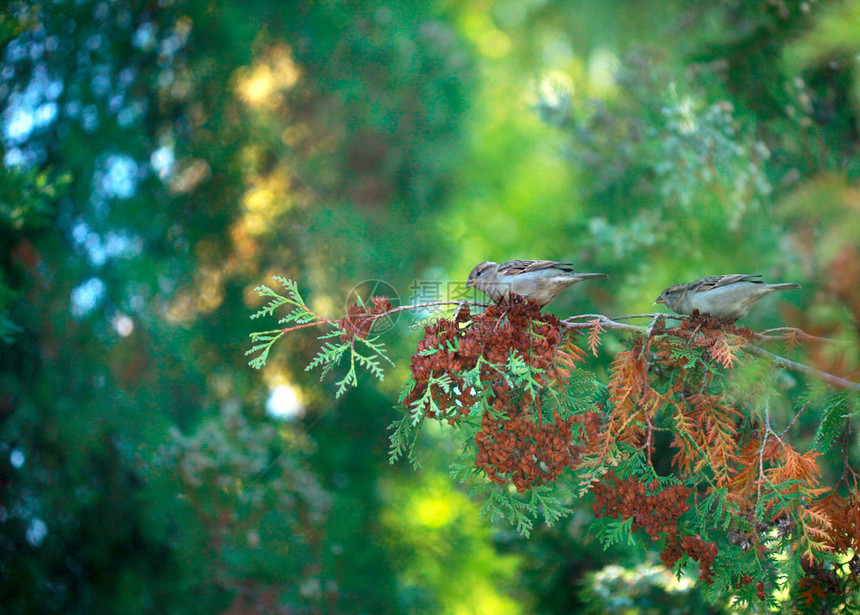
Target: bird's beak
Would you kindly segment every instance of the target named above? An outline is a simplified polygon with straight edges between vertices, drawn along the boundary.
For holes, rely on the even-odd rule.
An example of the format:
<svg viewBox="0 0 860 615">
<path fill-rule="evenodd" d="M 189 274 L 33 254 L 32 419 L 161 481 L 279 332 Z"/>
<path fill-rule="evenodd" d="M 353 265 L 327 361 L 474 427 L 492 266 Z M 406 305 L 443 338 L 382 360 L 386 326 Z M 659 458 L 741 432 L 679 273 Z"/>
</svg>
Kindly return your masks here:
<svg viewBox="0 0 860 615">
<path fill-rule="evenodd" d="M 654 302 L 654 305 L 661 304 L 665 303 L 664 302 L 662 295 L 661 296 L 657 298 Z"/>
<path fill-rule="evenodd" d="M 469 279 L 466 284 L 466 288 L 470 288 L 475 287 L 476 284 L 474 279 Z"/>
</svg>

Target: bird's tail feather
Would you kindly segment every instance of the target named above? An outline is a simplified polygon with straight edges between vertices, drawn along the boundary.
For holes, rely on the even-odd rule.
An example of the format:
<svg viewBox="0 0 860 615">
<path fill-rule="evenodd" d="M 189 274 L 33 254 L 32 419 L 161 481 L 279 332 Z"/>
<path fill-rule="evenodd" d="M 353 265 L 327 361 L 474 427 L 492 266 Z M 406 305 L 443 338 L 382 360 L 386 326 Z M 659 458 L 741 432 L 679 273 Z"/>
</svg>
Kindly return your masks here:
<svg viewBox="0 0 860 615">
<path fill-rule="evenodd" d="M 798 289 L 802 288 L 800 284 L 794 283 L 778 283 L 776 284 L 770 284 L 768 285 L 771 290 L 779 290 Z"/>
<path fill-rule="evenodd" d="M 609 279 L 610 275 L 603 273 L 576 273 L 575 275 L 581 279 Z"/>
</svg>

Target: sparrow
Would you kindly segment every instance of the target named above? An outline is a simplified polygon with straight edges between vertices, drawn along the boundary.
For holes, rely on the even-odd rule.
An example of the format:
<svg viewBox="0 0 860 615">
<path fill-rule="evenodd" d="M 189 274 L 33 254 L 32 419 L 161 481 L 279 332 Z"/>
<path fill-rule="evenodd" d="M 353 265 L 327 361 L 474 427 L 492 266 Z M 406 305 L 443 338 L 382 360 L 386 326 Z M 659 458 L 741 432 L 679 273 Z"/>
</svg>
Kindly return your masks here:
<svg viewBox="0 0 860 615">
<path fill-rule="evenodd" d="M 759 279 L 762 274 L 731 274 L 706 277 L 692 282 L 670 286 L 662 292 L 655 302 L 665 305 L 676 313 L 690 315 L 694 310 L 719 318 L 734 321 L 746 315 L 757 300 L 774 291 L 801 288 L 799 284 L 791 283 L 768 284 Z"/>
<path fill-rule="evenodd" d="M 552 301 L 566 288 L 580 281 L 590 279 L 608 279 L 609 275 L 602 273 L 575 273 L 572 263 L 541 260 L 515 260 L 499 264 L 491 261 L 483 262 L 474 267 L 468 278 L 467 287 L 475 287 L 494 300 L 499 300 L 513 294 L 518 295 L 535 302 L 542 308 Z"/>
</svg>

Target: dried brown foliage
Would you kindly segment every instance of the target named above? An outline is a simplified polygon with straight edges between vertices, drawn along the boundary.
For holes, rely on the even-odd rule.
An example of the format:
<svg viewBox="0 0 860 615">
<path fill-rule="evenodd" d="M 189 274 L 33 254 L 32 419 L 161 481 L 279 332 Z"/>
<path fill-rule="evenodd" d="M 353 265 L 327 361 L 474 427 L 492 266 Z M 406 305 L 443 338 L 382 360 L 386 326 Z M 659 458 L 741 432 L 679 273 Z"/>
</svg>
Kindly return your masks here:
<svg viewBox="0 0 860 615">
<path fill-rule="evenodd" d="M 370 305 L 353 304 L 348 307 L 347 316 L 337 321 L 338 326 L 342 333 L 340 338 L 342 342 L 347 342 L 356 337 L 366 339 L 370 333 L 373 325 L 379 317 L 389 312 L 392 308 L 391 302 L 387 297 L 373 296 Z"/>
<path fill-rule="evenodd" d="M 647 486 L 632 476 L 622 480 L 610 472 L 603 481 L 592 484 L 591 491 L 596 499 L 591 509 L 597 519 L 605 516 L 623 520 L 632 519 L 632 530 L 643 529 L 654 540 L 664 540 L 666 545 L 660 556 L 666 566 L 670 567 L 686 555 L 700 564 L 700 577 L 707 582 L 713 582 L 711 568 L 718 553 L 717 544 L 704 541 L 699 535 L 683 534 L 677 520 L 691 509 L 688 501 L 692 492 L 689 488 L 679 485 L 673 485 L 660 489 L 658 481 L 653 481 Z"/>
<path fill-rule="evenodd" d="M 546 418 L 541 410 L 541 391 L 549 385 L 560 386 L 582 358 L 582 352 L 574 346 L 562 344 L 562 327 L 558 317 L 541 313 L 536 304 L 517 298 L 510 302 L 490 306 L 484 313 L 472 316 L 468 308 L 461 309 L 453 320 L 441 320 L 425 328 L 425 335 L 411 361 L 411 371 L 415 386 L 403 401 L 409 408 L 424 399 L 421 410 L 428 418 L 442 418 L 453 424 L 468 414 L 478 399 L 479 389 L 487 395 L 486 402 L 493 410 L 483 413 L 480 429 L 473 439 L 477 448 L 475 463 L 492 481 L 504 484 L 511 483 L 520 491 L 555 480 L 565 468 L 574 467 L 599 428 L 600 415 L 593 411 L 564 418 L 556 412 Z M 530 389 L 517 388 L 499 367 L 507 365 L 511 356 L 519 358 L 530 371 L 535 386 Z M 466 382 L 463 373 L 479 367 L 477 382 Z M 437 407 L 447 409 L 445 417 L 438 417 L 427 396 L 427 391 Z"/>
<path fill-rule="evenodd" d="M 599 317 L 585 323 L 581 349 L 555 316 L 544 314 L 534 304 L 515 298 L 512 302 L 493 305 L 477 316 L 462 307 L 454 318 L 429 325 L 410 366 L 415 385 L 403 401 L 412 414 L 457 424 L 465 418 L 478 419 L 473 437 L 475 466 L 492 482 L 514 486 L 519 492 L 556 482 L 568 468 L 578 477 L 581 493 L 592 492 L 594 516 L 631 521 L 631 527 L 662 543 L 661 559 L 670 567 L 685 558 L 698 562 L 700 579 L 714 583 L 716 562 L 723 546 L 732 545 L 762 562 L 786 548 L 805 562 L 804 596 L 831 595 L 857 583 L 860 561 L 856 556 L 848 577 L 834 575 L 821 558 L 828 553 L 848 554 L 860 550 L 860 507 L 856 489 L 844 496 L 822 484 L 818 450 L 798 451 L 773 430 L 769 417 L 755 416 L 742 396 L 726 395 L 718 375 L 738 367 L 741 350 L 757 338 L 751 330 L 705 315 L 695 315 L 667 329 L 661 319 L 612 360 L 606 389 L 607 401 L 576 412 L 560 412 L 546 403 L 550 395 L 563 395 L 568 382 L 588 354 L 596 354 L 605 330 Z M 761 576 L 770 564 L 759 564 L 759 574 L 732 576 L 735 588 L 752 585 L 753 595 L 765 600 L 777 577 Z M 711 519 L 712 531 L 702 532 L 701 516 L 716 510 L 700 503 L 713 497 L 716 491 L 729 520 Z M 671 449 L 672 480 L 657 482 L 653 456 Z M 648 471 L 626 471 L 620 480 L 612 469 L 636 456 Z M 658 447 L 657 432 L 670 432 Z"/>
<path fill-rule="evenodd" d="M 510 383 L 498 366 L 505 366 L 513 352 L 533 371 L 537 384 L 544 386 L 552 379 L 563 377 L 558 370 L 556 356 L 561 341 L 560 322 L 557 317 L 541 313 L 534 303 L 517 298 L 511 303 L 491 306 L 483 313 L 472 317 L 468 308 L 461 309 L 453 320 L 440 320 L 425 328 L 425 335 L 411 361 L 411 372 L 416 385 L 404 401 L 409 406 L 424 396 L 432 376 L 448 376 L 453 385 L 448 391 L 438 384 L 431 394 L 440 408 L 457 408 L 447 418 L 450 423 L 469 412 L 475 400 L 472 385 L 467 385 L 460 373 L 474 369 L 482 358 L 478 385 L 490 392 L 492 404 L 498 413 L 509 416 L 536 402 L 534 395 L 527 391 L 523 394 L 511 390 Z M 437 418 L 427 403 L 427 418 Z M 458 403 L 453 404 L 455 395 Z"/>
</svg>

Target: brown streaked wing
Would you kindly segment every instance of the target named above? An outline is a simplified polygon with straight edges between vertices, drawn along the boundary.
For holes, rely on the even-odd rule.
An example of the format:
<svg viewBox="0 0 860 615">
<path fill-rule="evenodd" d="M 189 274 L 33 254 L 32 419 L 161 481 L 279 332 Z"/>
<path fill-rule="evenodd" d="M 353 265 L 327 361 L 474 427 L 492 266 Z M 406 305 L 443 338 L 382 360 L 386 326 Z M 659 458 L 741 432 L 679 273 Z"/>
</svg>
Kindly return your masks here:
<svg viewBox="0 0 860 615">
<path fill-rule="evenodd" d="M 694 292 L 703 292 L 743 281 L 761 284 L 762 280 L 754 278 L 761 278 L 763 274 L 728 274 L 726 275 L 710 276 L 701 279 L 693 283 L 697 286 Z"/>
<path fill-rule="evenodd" d="M 500 272 L 507 276 L 516 275 L 553 268 L 557 268 L 566 271 L 573 271 L 573 264 L 569 263 L 545 260 L 515 260 L 504 263 L 500 267 Z"/>
</svg>

